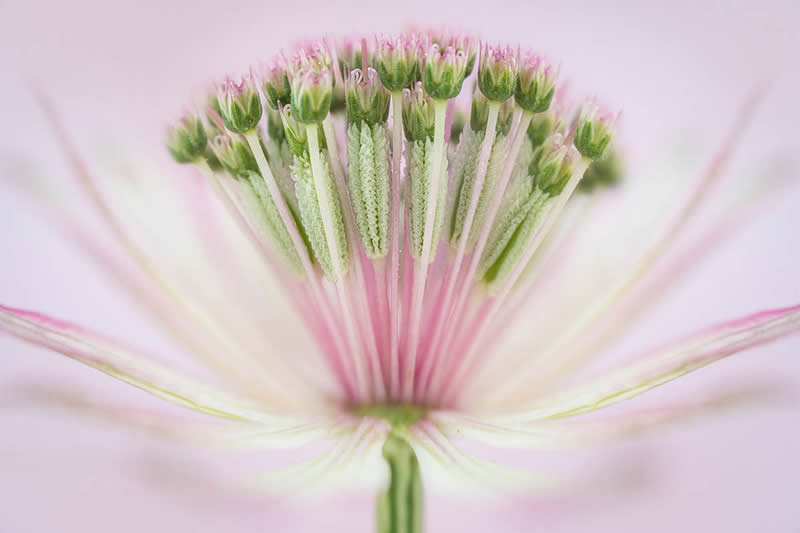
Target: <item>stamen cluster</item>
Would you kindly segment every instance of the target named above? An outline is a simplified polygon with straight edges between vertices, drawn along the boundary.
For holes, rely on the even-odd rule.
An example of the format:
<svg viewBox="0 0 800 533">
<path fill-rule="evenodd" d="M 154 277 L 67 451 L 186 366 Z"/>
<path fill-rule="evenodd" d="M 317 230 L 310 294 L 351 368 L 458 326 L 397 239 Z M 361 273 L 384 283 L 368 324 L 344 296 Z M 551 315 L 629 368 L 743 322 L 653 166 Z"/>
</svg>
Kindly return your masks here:
<svg viewBox="0 0 800 533">
<path fill-rule="evenodd" d="M 611 150 L 614 118 L 592 103 L 572 118 L 568 97 L 556 90 L 558 71 L 538 55 L 506 46 L 482 44 L 477 68 L 478 42 L 467 36 L 439 32 L 363 38 L 304 45 L 235 81 L 229 78 L 220 84 L 201 113 L 188 113 L 169 132 L 167 147 L 177 162 L 195 164 L 264 245 L 271 247 L 295 275 L 292 282 L 305 297 L 308 323 L 341 387 L 342 402 L 358 406 L 398 404 L 436 406 L 458 403 L 462 382 L 473 372 L 481 341 L 510 293 L 526 280 L 538 249 L 555 224 L 585 172 L 603 177 L 595 183 L 611 183 L 620 166 L 602 160 Z M 467 83 L 473 97 L 465 108 L 455 100 Z M 453 123 L 466 112 L 461 134 L 453 134 Z"/>
</svg>

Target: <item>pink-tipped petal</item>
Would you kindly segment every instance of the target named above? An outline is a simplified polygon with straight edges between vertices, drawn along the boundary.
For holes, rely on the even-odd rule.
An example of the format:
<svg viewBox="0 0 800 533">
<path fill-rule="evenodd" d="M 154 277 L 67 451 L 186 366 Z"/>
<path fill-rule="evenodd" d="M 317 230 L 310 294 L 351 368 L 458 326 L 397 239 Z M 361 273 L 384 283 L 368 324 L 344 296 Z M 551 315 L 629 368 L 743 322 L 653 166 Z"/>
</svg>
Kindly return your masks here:
<svg viewBox="0 0 800 533">
<path fill-rule="evenodd" d="M 0 329 L 25 341 L 48 348 L 170 402 L 198 412 L 227 419 L 267 423 L 275 422 L 275 418 L 265 411 L 251 405 L 247 401 L 216 390 L 170 371 L 146 356 L 119 345 L 83 328 L 41 314 L 0 305 Z"/>
<path fill-rule="evenodd" d="M 542 400 L 538 407 L 504 417 L 507 421 L 531 421 L 569 417 L 597 410 L 636 396 L 714 362 L 739 352 L 774 340 L 800 330 L 800 304 L 792 307 L 765 311 L 722 323 L 677 343 L 651 353 L 647 356 L 587 385 Z"/>
<path fill-rule="evenodd" d="M 509 424 L 497 421 L 495 417 L 452 412 L 437 412 L 430 415 L 431 420 L 449 437 L 461 437 L 504 448 L 513 447 L 536 449 L 561 449 L 573 447 L 590 446 L 632 436 L 671 424 L 685 422 L 695 418 L 740 406 L 779 401 L 779 395 L 787 390 L 779 383 L 764 383 L 757 386 L 745 387 L 718 393 L 705 400 L 660 407 L 635 410 L 611 416 L 592 416 L 540 421 L 528 424 Z"/>
</svg>

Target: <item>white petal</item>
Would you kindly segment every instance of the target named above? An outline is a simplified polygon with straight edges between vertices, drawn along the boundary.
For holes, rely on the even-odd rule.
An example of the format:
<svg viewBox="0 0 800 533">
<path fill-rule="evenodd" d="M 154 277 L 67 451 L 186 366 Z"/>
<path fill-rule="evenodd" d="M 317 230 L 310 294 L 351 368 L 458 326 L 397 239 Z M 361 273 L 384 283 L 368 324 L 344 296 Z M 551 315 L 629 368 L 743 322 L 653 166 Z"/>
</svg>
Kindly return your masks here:
<svg viewBox="0 0 800 533">
<path fill-rule="evenodd" d="M 498 420 L 523 422 L 572 416 L 597 410 L 633 397 L 725 357 L 800 330 L 800 305 L 792 307 L 766 311 L 720 324 L 674 345 L 658 350 L 641 360 L 628 365 L 588 385 L 543 399 L 539 403 L 539 407 L 509 415 L 500 416 Z"/>
<path fill-rule="evenodd" d="M 282 419 L 243 399 L 216 390 L 174 373 L 152 360 L 79 327 L 37 313 L 19 310 L 0 305 L 0 329 L 29 342 L 46 347 L 168 401 L 195 411 L 227 419 L 268 423 L 273 423 Z"/>
<path fill-rule="evenodd" d="M 432 482 L 455 490 L 478 491 L 484 495 L 495 490 L 506 491 L 553 492 L 563 486 L 554 479 L 543 474 L 511 468 L 494 462 L 473 456 L 457 447 L 431 421 L 422 421 L 409 428 L 406 437 L 413 448 L 419 460 L 426 484 Z"/>
<path fill-rule="evenodd" d="M 637 410 L 611 416 L 584 416 L 555 420 L 544 420 L 525 424 L 500 422 L 496 417 L 456 412 L 434 412 L 428 416 L 446 435 L 461 437 L 504 448 L 513 447 L 540 449 L 559 449 L 597 444 L 630 436 L 650 430 L 744 404 L 750 405 L 754 402 L 772 399 L 782 390 L 779 384 L 763 384 L 754 387 L 742 388 L 717 394 L 707 400 L 683 404 Z"/>
</svg>

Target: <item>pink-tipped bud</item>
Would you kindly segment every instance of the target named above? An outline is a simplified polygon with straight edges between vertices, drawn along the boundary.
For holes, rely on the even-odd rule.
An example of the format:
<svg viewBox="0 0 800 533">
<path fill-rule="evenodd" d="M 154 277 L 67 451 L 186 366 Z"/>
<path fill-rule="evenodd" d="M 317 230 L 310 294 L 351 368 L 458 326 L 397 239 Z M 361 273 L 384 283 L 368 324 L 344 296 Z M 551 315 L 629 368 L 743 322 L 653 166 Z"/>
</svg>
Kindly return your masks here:
<svg viewBox="0 0 800 533">
<path fill-rule="evenodd" d="M 510 47 L 494 47 L 484 44 L 481 50 L 478 74 L 478 84 L 481 91 L 490 101 L 502 102 L 513 96 L 516 85 L 518 53 Z"/>
<path fill-rule="evenodd" d="M 297 70 L 291 80 L 291 106 L 293 115 L 301 122 L 306 123 L 320 122 L 326 118 L 330 110 L 332 97 L 333 79 L 331 71 L 327 68 L 319 70 L 310 67 L 308 70 Z"/>
<path fill-rule="evenodd" d="M 244 75 L 238 83 L 229 78 L 217 86 L 217 95 L 219 106 L 219 112 L 227 128 L 231 131 L 237 133 L 244 133 L 254 129 L 260 120 L 263 111 L 259 95 L 254 82 L 252 74 Z"/>
<path fill-rule="evenodd" d="M 392 39 L 386 38 L 380 38 L 377 43 L 377 48 L 375 56 L 375 67 L 380 76 L 382 84 L 390 91 L 398 91 L 409 87 L 421 79 L 422 66 L 427 45 L 426 36 L 413 34 L 409 36 L 400 36 Z"/>
<path fill-rule="evenodd" d="M 576 147 L 584 157 L 594 160 L 602 158 L 606 153 L 613 136 L 614 130 L 619 114 L 610 112 L 601 108 L 595 101 L 590 101 L 581 108 L 574 134 L 574 143 Z"/>
<path fill-rule="evenodd" d="M 575 167 L 580 155 L 574 147 L 560 134 L 554 134 L 549 137 L 536 151 L 529 167 L 529 172 L 533 177 L 535 187 L 551 196 L 556 196 L 560 194 L 573 174 Z"/>
<path fill-rule="evenodd" d="M 520 59 L 517 81 L 514 95 L 516 103 L 525 110 L 532 113 L 539 113 L 548 109 L 555 93 L 557 71 L 540 57 L 526 51 Z"/>
<path fill-rule="evenodd" d="M 376 70 L 368 68 L 366 72 L 358 69 L 351 71 L 345 81 L 345 90 L 348 122 L 357 123 L 365 122 L 369 125 L 386 122 L 388 116 L 390 95 L 382 85 Z"/>
<path fill-rule="evenodd" d="M 466 50 L 450 46 L 442 50 L 438 44 L 434 44 L 429 47 L 426 57 L 425 72 L 423 80 L 425 90 L 430 97 L 439 100 L 445 100 L 453 98 L 459 94 L 464 80 L 467 74 L 468 55 Z"/>
<path fill-rule="evenodd" d="M 404 130 L 406 136 L 409 141 L 423 141 L 434 136 L 434 113 L 433 102 L 423 89 L 422 82 L 417 82 L 412 88 L 403 90 L 402 97 L 402 114 Z"/>
<path fill-rule="evenodd" d="M 275 111 L 282 105 L 289 103 L 291 89 L 288 76 L 286 59 L 282 56 L 278 56 L 273 61 L 271 65 L 262 64 L 258 71 L 258 81 L 267 104 Z"/>
<path fill-rule="evenodd" d="M 166 145 L 169 152 L 178 164 L 192 163 L 202 158 L 207 146 L 207 134 L 201 117 L 195 113 L 186 113 L 177 124 L 168 128 Z"/>
</svg>

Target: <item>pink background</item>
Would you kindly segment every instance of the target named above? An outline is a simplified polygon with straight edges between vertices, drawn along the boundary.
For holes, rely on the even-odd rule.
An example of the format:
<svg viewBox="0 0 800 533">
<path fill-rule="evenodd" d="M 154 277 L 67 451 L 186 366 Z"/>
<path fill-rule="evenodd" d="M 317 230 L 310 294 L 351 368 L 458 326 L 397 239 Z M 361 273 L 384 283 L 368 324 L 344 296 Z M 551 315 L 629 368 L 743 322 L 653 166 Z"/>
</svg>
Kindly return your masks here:
<svg viewBox="0 0 800 533">
<path fill-rule="evenodd" d="M 63 164 L 24 82 L 27 76 L 41 83 L 67 117 L 71 131 L 89 151 L 135 144 L 152 157 L 161 157 L 163 125 L 212 77 L 241 70 L 299 37 L 354 31 L 392 31 L 409 23 L 458 25 L 486 37 L 530 45 L 559 60 L 578 83 L 624 109 L 624 134 L 636 165 L 681 146 L 696 157 L 709 153 L 752 83 L 767 74 L 775 79 L 731 171 L 755 176 L 776 161 L 798 164 L 800 9 L 796 2 L 520 2 L 342 2 L 192 1 L 123 3 L 75 0 L 68 2 L 7 1 L 0 4 L 0 90 L 3 124 L 0 134 L 0 171 L 5 179 L 18 179 L 21 167 L 63 175 Z M 648 395 L 641 405 L 700 395 L 713 385 L 781 380 L 786 391 L 778 400 L 660 430 L 630 441 L 571 456 L 595 484 L 592 493 L 560 499 L 509 498 L 500 503 L 474 502 L 437 494 L 428 494 L 428 531 L 667 531 L 800 532 L 800 431 L 797 386 L 800 381 L 800 339 L 795 337 L 721 363 Z M 304 505 L 239 497 L 207 486 L 206 459 L 219 463 L 223 456 L 193 453 L 105 426 L 0 404 L 0 531 L 371 531 L 373 494 L 351 493 Z M 629 343 L 652 345 L 724 317 L 800 302 L 799 187 L 794 185 L 757 220 L 700 265 L 630 334 Z M 146 346 L 165 347 L 170 345 L 81 255 L 63 244 L 5 187 L 1 187 L 0 302 L 39 309 L 79 321 Z M 78 382 L 109 397 L 151 401 L 77 365 L 0 337 L 0 386 L 41 377 Z M 564 461 L 555 454 L 539 454 L 538 461 Z M 517 462 L 529 461 L 518 452 L 507 452 Z"/>
</svg>

